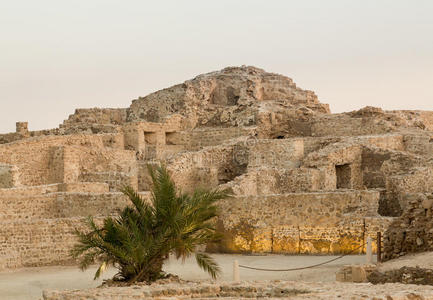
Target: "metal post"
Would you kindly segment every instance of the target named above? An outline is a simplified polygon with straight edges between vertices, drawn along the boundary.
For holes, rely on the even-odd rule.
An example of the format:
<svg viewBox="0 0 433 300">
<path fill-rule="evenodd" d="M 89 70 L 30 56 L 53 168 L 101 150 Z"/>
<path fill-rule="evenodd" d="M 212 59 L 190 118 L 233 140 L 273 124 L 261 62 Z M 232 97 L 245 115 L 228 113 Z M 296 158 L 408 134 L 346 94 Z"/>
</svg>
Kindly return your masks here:
<svg viewBox="0 0 433 300">
<path fill-rule="evenodd" d="M 368 264 L 372 264 L 372 240 L 370 236 L 367 237 L 366 255 L 366 263 Z"/>
<path fill-rule="evenodd" d="M 238 260 L 234 260 L 233 265 L 233 280 L 234 282 L 238 282 L 240 281 L 239 266 Z"/>
<path fill-rule="evenodd" d="M 377 232 L 377 262 L 380 263 L 381 263 L 382 259 L 382 245 L 381 236 L 381 232 Z"/>
</svg>

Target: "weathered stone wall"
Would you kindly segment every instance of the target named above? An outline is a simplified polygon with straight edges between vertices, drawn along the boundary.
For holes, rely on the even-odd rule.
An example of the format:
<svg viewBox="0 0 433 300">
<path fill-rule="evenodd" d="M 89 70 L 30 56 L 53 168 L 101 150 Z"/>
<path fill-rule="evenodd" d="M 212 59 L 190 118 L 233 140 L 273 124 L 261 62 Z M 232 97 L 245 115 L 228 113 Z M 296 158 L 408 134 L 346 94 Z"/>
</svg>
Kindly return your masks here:
<svg viewBox="0 0 433 300">
<path fill-rule="evenodd" d="M 371 191 L 352 191 L 350 192 L 306 193 L 297 193 L 280 195 L 240 196 L 221 201 L 220 206 L 221 215 L 219 221 L 219 226 L 224 235 L 224 244 L 217 250 L 232 252 L 261 252 L 284 253 L 338 253 L 352 251 L 364 242 L 366 231 L 366 222 L 381 223 L 371 219 L 379 218 L 377 213 L 379 193 Z"/>
<path fill-rule="evenodd" d="M 219 128 L 209 127 L 211 128 L 197 128 L 199 129 L 171 133 L 167 135 L 167 145 L 183 145 L 185 150 L 189 150 L 190 151 L 202 149 L 204 147 L 220 145 L 221 144 L 228 140 L 240 137 L 245 137 L 245 139 L 250 136 L 254 136 L 255 132 L 255 127 L 251 127 Z"/>
<path fill-rule="evenodd" d="M 385 134 L 393 131 L 393 127 L 386 123 L 382 123 L 374 117 L 362 118 L 353 118 L 345 114 L 338 115 L 330 115 L 313 121 L 311 127 L 312 136 L 357 136 L 362 135 Z"/>
<path fill-rule="evenodd" d="M 197 187 L 215 187 L 219 184 L 226 183 L 245 172 L 247 167 L 247 152 L 246 147 L 243 142 L 240 143 L 233 143 L 215 147 L 210 147 L 199 151 L 182 153 L 167 161 L 167 166 L 172 176 L 178 187 L 185 191 L 190 191 Z"/>
<path fill-rule="evenodd" d="M 433 172 L 432 168 L 428 168 L 416 168 L 412 170 L 410 174 L 395 175 L 387 178 L 386 187 L 386 195 L 388 202 L 392 203 L 399 208 L 399 212 L 405 211 L 408 205 L 406 195 L 412 193 L 433 192 Z"/>
<path fill-rule="evenodd" d="M 406 207 L 401 217 L 395 219 L 389 227 L 384 236 L 384 259 L 387 260 L 399 257 L 409 253 L 413 253 L 427 251 L 433 251 L 433 193 L 418 193 L 416 194 L 407 194 L 405 197 Z"/>
<path fill-rule="evenodd" d="M 20 180 L 23 185 L 38 185 L 50 183 L 54 183 L 52 180 L 59 177 L 58 170 L 54 170 L 52 163 L 56 163 L 62 161 L 62 153 L 58 153 L 54 154 L 59 147 L 69 144 L 86 144 L 90 146 L 102 147 L 100 137 L 94 136 L 72 136 L 62 137 L 43 137 L 24 140 L 0 146 L 0 161 L 8 164 L 15 165 L 19 168 L 20 174 Z"/>
<path fill-rule="evenodd" d="M 126 119 L 126 109 L 122 108 L 117 109 L 109 108 L 92 108 L 88 109 L 76 109 L 74 114 L 70 115 L 68 119 L 64 121 L 64 127 L 70 124 L 83 123 L 108 124 L 115 124 L 120 125 L 125 123 Z"/>
<path fill-rule="evenodd" d="M 83 229 L 85 218 L 79 218 L 76 217 L 68 219 L 32 219 L 16 222 L 2 222 L 0 228 L 0 269 L 48 265 L 53 265 L 72 264 L 70 257 L 70 250 L 76 242 L 75 228 Z"/>
<path fill-rule="evenodd" d="M 274 140 L 262 139 L 250 139 L 245 142 L 248 147 L 248 168 L 251 169 L 264 166 L 290 169 L 299 167 L 304 156 L 304 143 L 302 139 L 278 139 Z"/>
<path fill-rule="evenodd" d="M 404 138 L 404 142 L 406 151 L 419 155 L 431 158 L 433 157 L 433 132 L 428 132 L 430 133 L 419 134 L 405 135 Z"/>
<path fill-rule="evenodd" d="M 312 192 L 322 190 L 321 179 L 321 175 L 319 170 L 310 168 L 282 169 L 276 168 L 262 167 L 250 171 L 237 177 L 226 184 L 219 186 L 222 188 L 226 188 L 232 191 L 236 195 L 259 195 L 280 194 L 302 192 Z"/>
<path fill-rule="evenodd" d="M 69 252 L 76 241 L 75 228 L 82 228 L 86 217 L 92 214 L 97 219 L 114 213 L 128 203 L 126 197 L 120 193 L 105 193 L 107 187 L 100 184 L 88 184 L 82 184 L 80 190 L 84 190 L 83 186 L 89 190 L 93 190 L 93 193 L 78 192 L 56 192 L 55 190 L 74 189 L 78 186 L 64 184 L 47 186 L 45 191 L 41 188 L 37 190 L 32 189 L 33 193 L 42 193 L 29 195 L 30 189 L 23 189 L 22 193 L 8 194 L 0 193 L 0 269 L 55 264 L 71 263 Z M 100 193 L 94 193 L 98 188 Z"/>
<path fill-rule="evenodd" d="M 0 189 L 0 195 L 3 196 L 30 196 L 57 192 L 60 190 L 59 187 L 60 184 L 49 184 L 51 185 L 31 186 L 23 186 L 11 188 L 4 188 Z"/>
<path fill-rule="evenodd" d="M 189 128 L 207 126 L 252 126 L 258 123 L 256 116 L 261 109 L 261 102 L 281 102 L 290 106 L 302 105 L 313 111 L 324 113 L 329 113 L 329 107 L 319 102 L 316 95 L 312 92 L 303 90 L 297 87 L 290 78 L 281 75 L 269 73 L 255 67 L 231 67 L 219 71 L 201 75 L 191 80 L 151 94 L 133 101 L 128 111 L 128 121 L 146 120 L 152 122 L 161 122 L 165 117 L 178 112 L 187 119 Z M 276 103 L 270 105 L 277 107 L 281 105 Z"/>
<path fill-rule="evenodd" d="M 317 151 L 330 145 L 338 143 L 343 144 L 355 144 L 366 147 L 375 147 L 384 150 L 388 150 L 405 151 L 406 149 L 405 137 L 401 134 L 386 134 L 384 135 L 376 135 L 354 136 L 336 136 L 314 137 L 304 137 L 304 149 L 305 155 Z"/>
<path fill-rule="evenodd" d="M 347 113 L 320 116 L 311 121 L 311 136 L 355 136 L 370 135 L 385 134 L 399 131 L 403 128 L 409 128 L 433 131 L 432 122 L 432 113 L 427 111 L 384 111 L 379 108 L 370 107 L 366 107 L 360 110 Z"/>
<path fill-rule="evenodd" d="M 136 177 L 135 156 L 135 152 L 104 147 L 104 135 L 71 135 L 69 136 L 55 136 L 34 138 L 3 145 L 0 146 L 0 162 L 16 166 L 19 172 L 19 180 L 22 185 L 40 185 L 52 183 L 77 182 L 81 173 L 104 172 L 123 172 Z"/>
<path fill-rule="evenodd" d="M 127 204 L 127 199 L 120 193 L 95 193 L 73 192 L 52 192 L 54 193 L 26 196 L 6 196 L 0 195 L 0 218 L 1 222 L 22 221 L 26 220 L 47 219 L 51 219 L 75 217 L 86 217 L 89 215 L 101 216 L 110 214 Z"/>
<path fill-rule="evenodd" d="M 21 134 L 15 133 L 7 133 L 5 134 L 0 134 L 0 144 L 4 144 L 13 142 L 24 138 L 23 137 Z"/>
<path fill-rule="evenodd" d="M 3 188 L 11 188 L 16 186 L 19 185 L 19 172 L 17 167 L 15 166 L 0 164 L 0 189 Z"/>
<path fill-rule="evenodd" d="M 80 174 L 79 181 L 82 182 L 96 182 L 94 183 L 102 182 L 108 184 L 110 191 L 120 191 L 123 187 L 128 186 L 138 189 L 138 173 L 134 175 L 122 172 L 85 172 Z"/>
<path fill-rule="evenodd" d="M 310 153 L 303 161 L 303 167 L 314 168 L 319 169 L 321 176 L 321 189 L 325 190 L 346 189 L 362 189 L 363 187 L 361 166 L 362 160 L 362 147 L 355 144 L 339 143 L 330 145 L 323 148 L 318 151 Z"/>
</svg>

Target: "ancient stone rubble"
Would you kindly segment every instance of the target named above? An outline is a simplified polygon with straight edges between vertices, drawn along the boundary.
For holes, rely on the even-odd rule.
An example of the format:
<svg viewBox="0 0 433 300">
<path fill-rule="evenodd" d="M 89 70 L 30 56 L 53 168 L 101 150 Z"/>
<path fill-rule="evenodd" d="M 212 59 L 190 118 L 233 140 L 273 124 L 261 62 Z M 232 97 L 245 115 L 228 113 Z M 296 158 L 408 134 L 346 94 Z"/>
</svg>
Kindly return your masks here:
<svg viewBox="0 0 433 300">
<path fill-rule="evenodd" d="M 404 201 L 408 204 L 401 216 L 395 219 L 390 225 L 387 230 L 384 242 L 384 259 L 387 260 L 396 258 L 406 254 L 427 251 L 433 251 L 433 216 L 432 212 L 433 204 L 433 193 L 417 193 L 413 194 L 406 194 L 404 197 Z"/>
<path fill-rule="evenodd" d="M 362 251 L 367 236 L 386 231 L 389 225 L 413 205 L 406 194 L 433 192 L 433 111 L 386 111 L 371 107 L 348 113 L 331 114 L 328 105 L 320 103 L 313 92 L 299 89 L 291 79 L 256 68 L 241 66 L 201 75 L 193 79 L 133 101 L 131 107 L 118 109 L 77 109 L 59 128 L 40 131 L 29 131 L 26 122 L 18 122 L 16 133 L 0 134 L 0 269 L 19 267 L 69 263 L 69 250 L 75 241 L 74 228 L 82 226 L 82 220 L 89 214 L 102 218 L 114 213 L 128 202 L 119 191 L 124 184 L 131 185 L 145 197 L 149 195 L 148 164 L 166 163 L 179 188 L 187 192 L 199 186 L 228 188 L 233 191 L 233 197 L 219 203 L 221 215 L 217 222 L 225 240 L 219 245 L 209 245 L 208 250 L 224 252 L 309 253 L 345 253 L 351 251 Z M 415 239 L 411 233 L 406 238 Z"/>
</svg>

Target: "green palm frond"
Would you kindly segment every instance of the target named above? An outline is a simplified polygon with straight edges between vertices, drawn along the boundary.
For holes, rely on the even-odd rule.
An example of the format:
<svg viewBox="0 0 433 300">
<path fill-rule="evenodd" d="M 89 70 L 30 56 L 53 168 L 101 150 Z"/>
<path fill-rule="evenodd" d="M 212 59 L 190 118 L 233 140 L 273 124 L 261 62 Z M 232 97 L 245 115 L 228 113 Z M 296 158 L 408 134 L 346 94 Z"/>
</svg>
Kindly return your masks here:
<svg viewBox="0 0 433 300">
<path fill-rule="evenodd" d="M 231 195 L 227 191 L 199 189 L 190 194 L 179 194 L 167 170 L 163 165 L 154 168 L 149 166 L 149 172 L 153 183 L 150 202 L 143 200 L 138 193 L 130 187 L 125 187 L 122 191 L 129 199 L 132 205 L 126 207 L 115 217 L 108 217 L 104 219 L 102 226 L 98 226 L 91 216 L 87 219 L 88 232 L 83 232 L 76 230 L 78 241 L 71 251 L 73 257 L 79 259 L 82 270 L 99 261 L 100 265 L 95 274 L 97 279 L 110 264 L 118 269 L 115 279 L 131 282 L 140 281 L 151 282 L 163 277 L 162 265 L 171 253 L 178 258 L 184 259 L 195 253 L 198 246 L 217 241 L 220 236 L 216 231 L 214 219 L 218 213 L 216 202 Z M 219 274 L 220 270 L 217 264 L 209 255 L 202 253 L 196 253 L 196 260 L 199 266 L 214 278 Z"/>
<path fill-rule="evenodd" d="M 208 255 L 204 253 L 196 253 L 195 258 L 196 256 L 196 261 L 200 268 L 209 273 L 213 279 L 216 279 L 221 272 L 220 268 L 213 258 Z"/>
<path fill-rule="evenodd" d="M 107 266 L 107 261 L 103 261 L 97 270 L 94 276 L 94 280 L 98 279 L 105 270 L 106 270 Z"/>
</svg>

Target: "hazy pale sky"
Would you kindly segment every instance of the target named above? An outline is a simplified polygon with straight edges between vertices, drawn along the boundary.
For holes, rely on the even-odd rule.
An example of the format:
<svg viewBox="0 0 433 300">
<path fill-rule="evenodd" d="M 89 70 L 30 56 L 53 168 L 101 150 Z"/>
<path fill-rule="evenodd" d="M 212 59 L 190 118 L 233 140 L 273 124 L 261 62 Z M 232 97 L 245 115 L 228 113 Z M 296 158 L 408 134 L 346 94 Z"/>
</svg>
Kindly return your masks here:
<svg viewBox="0 0 433 300">
<path fill-rule="evenodd" d="M 321 102 L 329 103 L 333 112 L 353 110 L 367 105 L 378 106 L 388 109 L 416 109 L 433 110 L 433 0 L 299 0 L 295 1 L 211 0 L 158 1 L 64 0 L 0 0 L 0 132 L 15 131 L 15 121 L 28 121 L 31 130 L 57 127 L 76 108 L 103 107 L 128 107 L 132 99 L 191 78 L 199 74 L 235 65 L 252 65 L 289 76 L 302 88 L 315 91 Z"/>
</svg>

